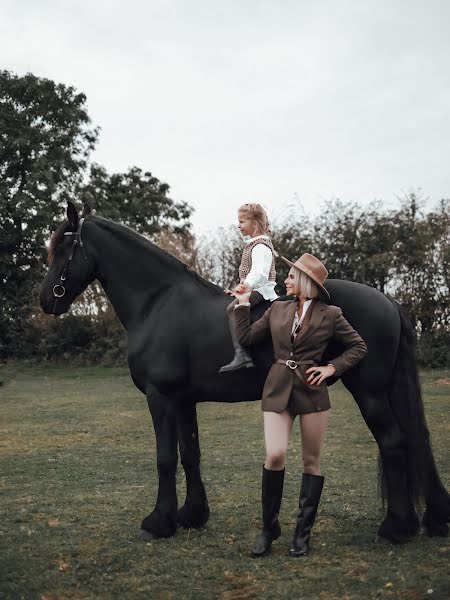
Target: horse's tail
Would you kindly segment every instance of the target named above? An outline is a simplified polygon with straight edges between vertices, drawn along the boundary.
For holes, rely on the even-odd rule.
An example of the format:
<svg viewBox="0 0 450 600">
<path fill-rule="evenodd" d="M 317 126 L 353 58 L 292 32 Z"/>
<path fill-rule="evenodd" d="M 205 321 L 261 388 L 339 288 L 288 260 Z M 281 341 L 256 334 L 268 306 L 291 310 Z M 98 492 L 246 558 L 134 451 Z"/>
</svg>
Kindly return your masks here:
<svg viewBox="0 0 450 600">
<path fill-rule="evenodd" d="M 424 507 L 427 483 L 427 475 L 432 469 L 438 476 L 430 444 L 429 432 L 426 422 L 419 378 L 415 350 L 416 337 L 413 327 L 403 308 L 394 300 L 390 298 L 398 312 L 401 324 L 401 329 L 396 361 L 394 368 L 389 395 L 390 404 L 401 428 L 406 435 L 407 445 L 407 464 L 409 493 L 411 501 L 418 510 Z M 380 474 L 381 489 L 383 501 L 387 499 L 386 487 L 382 472 Z"/>
</svg>

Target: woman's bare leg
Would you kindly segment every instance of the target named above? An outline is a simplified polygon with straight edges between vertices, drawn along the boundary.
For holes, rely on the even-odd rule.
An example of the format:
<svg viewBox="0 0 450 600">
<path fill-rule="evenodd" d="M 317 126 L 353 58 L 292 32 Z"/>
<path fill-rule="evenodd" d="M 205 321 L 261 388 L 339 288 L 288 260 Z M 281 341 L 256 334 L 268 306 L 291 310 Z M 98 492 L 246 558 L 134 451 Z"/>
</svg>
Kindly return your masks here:
<svg viewBox="0 0 450 600">
<path fill-rule="evenodd" d="M 320 475 L 320 459 L 321 451 L 325 437 L 329 419 L 329 411 L 305 414 L 300 416 L 300 425 L 302 444 L 302 450 L 303 472 L 315 475 Z"/>
<path fill-rule="evenodd" d="M 266 452 L 266 457 L 265 468 L 270 470 L 279 471 L 284 469 L 286 455 L 292 426 L 294 419 L 287 410 L 280 413 L 270 412 L 264 411 L 264 429 Z"/>
</svg>

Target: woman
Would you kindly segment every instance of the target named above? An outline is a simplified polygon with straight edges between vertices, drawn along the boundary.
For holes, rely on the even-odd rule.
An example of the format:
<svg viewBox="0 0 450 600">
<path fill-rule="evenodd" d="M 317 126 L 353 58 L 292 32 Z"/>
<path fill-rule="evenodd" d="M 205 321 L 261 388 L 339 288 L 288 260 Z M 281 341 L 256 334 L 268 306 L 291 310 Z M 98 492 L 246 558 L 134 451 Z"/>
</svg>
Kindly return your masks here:
<svg viewBox="0 0 450 600">
<path fill-rule="evenodd" d="M 320 471 L 320 455 L 328 423 L 330 404 L 325 378 L 338 376 L 361 360 L 367 351 L 366 344 L 344 317 L 340 308 L 328 305 L 320 299 L 329 299 L 329 294 L 323 285 L 328 274 L 324 265 L 312 255 L 304 254 L 294 263 L 282 257 L 291 268 L 285 282 L 288 295 L 295 296 L 291 302 L 274 302 L 259 321 L 250 326 L 250 312 L 249 293 L 237 294 L 238 302 L 235 308 L 236 333 L 239 341 L 245 348 L 272 336 L 275 360 L 266 379 L 262 397 L 266 456 L 262 479 L 262 501 L 263 529 L 258 535 L 251 552 L 254 558 L 270 552 L 272 542 L 281 535 L 278 517 L 282 497 L 285 459 L 293 421 L 299 414 L 302 444 L 303 473 L 300 491 L 299 510 L 290 556 L 305 556 L 308 552 L 310 535 L 320 500 L 324 480 Z M 334 338 L 344 346 L 344 352 L 325 366 L 319 366 L 330 338 Z"/>
</svg>

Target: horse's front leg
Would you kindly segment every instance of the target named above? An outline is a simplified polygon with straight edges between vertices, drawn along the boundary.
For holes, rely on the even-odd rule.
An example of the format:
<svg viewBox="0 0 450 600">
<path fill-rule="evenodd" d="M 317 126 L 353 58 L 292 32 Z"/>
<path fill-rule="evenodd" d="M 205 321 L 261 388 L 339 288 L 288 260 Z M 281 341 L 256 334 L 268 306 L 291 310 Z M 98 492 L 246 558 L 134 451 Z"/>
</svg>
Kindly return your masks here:
<svg viewBox="0 0 450 600">
<path fill-rule="evenodd" d="M 154 510 L 141 523 L 141 538 L 148 539 L 173 536 L 176 532 L 177 522 L 176 468 L 178 459 L 177 446 L 177 434 L 176 401 L 159 393 L 154 387 L 147 391 L 147 400 L 152 418 L 156 438 L 158 481 L 158 491 L 156 504 Z"/>
<path fill-rule="evenodd" d="M 196 410 L 195 404 L 186 400 L 178 405 L 177 415 L 178 437 L 181 462 L 185 472 L 187 489 L 185 502 L 178 512 L 178 522 L 181 526 L 198 528 L 203 526 L 207 521 L 209 517 L 209 508 L 206 494 L 200 471 L 200 451 Z"/>
</svg>

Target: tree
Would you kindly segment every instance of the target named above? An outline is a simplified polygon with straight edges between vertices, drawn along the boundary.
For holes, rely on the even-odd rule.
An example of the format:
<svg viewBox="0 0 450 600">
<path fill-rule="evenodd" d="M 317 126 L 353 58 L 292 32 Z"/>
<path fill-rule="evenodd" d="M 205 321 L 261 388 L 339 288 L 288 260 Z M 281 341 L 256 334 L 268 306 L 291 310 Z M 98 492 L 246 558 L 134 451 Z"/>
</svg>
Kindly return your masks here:
<svg viewBox="0 0 450 600">
<path fill-rule="evenodd" d="M 137 231 L 193 268 L 195 261 L 195 239 L 191 232 L 190 217 L 193 209 L 185 202 L 176 202 L 168 196 L 170 188 L 168 184 L 161 182 L 149 172 L 143 172 L 139 167 L 132 167 L 125 173 L 117 173 L 109 174 L 103 166 L 94 163 L 90 167 L 88 180 L 78 188 L 78 198 L 84 201 L 101 216 L 116 221 Z M 113 321 L 113 310 L 97 283 L 91 286 L 75 303 L 74 310 L 83 316 L 95 312 L 99 321 L 105 319 L 109 322 Z"/>
<path fill-rule="evenodd" d="M 393 271 L 392 256 L 396 241 L 396 230 L 390 213 L 385 211 L 380 202 L 363 213 L 360 223 L 358 246 L 358 251 L 361 255 L 360 266 L 360 275 L 361 281 L 379 290 L 384 293 L 391 291 L 390 286 L 392 282 Z"/>
<path fill-rule="evenodd" d="M 228 227 L 221 227 L 214 233 L 205 235 L 199 239 L 198 244 L 196 262 L 196 270 L 204 277 L 210 280 L 224 288 L 234 287 L 239 281 L 239 276 L 238 271 L 241 259 L 244 243 L 242 238 L 236 227 L 230 226 Z"/>
<path fill-rule="evenodd" d="M 152 241 L 159 247 L 177 258 L 191 269 L 200 272 L 201 268 L 199 264 L 199 249 L 196 238 L 190 230 L 183 232 L 176 232 L 165 229 L 157 233 L 152 236 Z"/>
<path fill-rule="evenodd" d="M 450 201 L 444 200 L 432 211 L 427 214 L 423 211 L 424 202 L 417 194 L 412 193 L 401 199 L 401 207 L 392 215 L 397 234 L 395 249 L 392 257 L 395 270 L 395 277 L 398 299 L 407 309 L 416 327 L 422 335 L 437 329 L 448 328 L 450 324 L 449 270 L 448 261 L 450 257 Z"/>
<path fill-rule="evenodd" d="M 330 277 L 340 279 L 347 279 L 360 282 L 365 282 L 366 257 L 361 249 L 361 241 L 365 224 L 365 215 L 363 209 L 356 204 L 345 203 L 338 199 L 325 203 L 314 223 L 314 242 L 317 254 L 326 264 Z"/>
<path fill-rule="evenodd" d="M 281 223 L 279 223 L 273 228 L 272 237 L 273 246 L 278 255 L 286 257 L 294 262 L 298 258 L 305 252 L 317 254 L 312 221 L 303 210 L 300 217 L 296 219 L 290 218 Z M 284 284 L 289 268 L 282 260 L 276 260 L 276 277 L 277 281 L 276 292 L 279 294 L 285 294 L 285 288 Z"/>
<path fill-rule="evenodd" d="M 193 209 L 185 202 L 176 202 L 168 196 L 169 185 L 161 182 L 149 172 L 143 172 L 139 167 L 132 167 L 125 173 L 108 174 L 105 168 L 97 164 L 93 164 L 90 168 L 89 179 L 87 183 L 80 187 L 80 199 L 86 202 L 102 216 L 114 220 L 130 227 L 145 235 L 149 236 L 166 231 L 177 233 L 186 233 L 191 228 L 190 217 Z"/>
<path fill-rule="evenodd" d="M 0 280 L 2 301 L 0 307 L 0 358 L 26 356 L 34 352 L 42 329 L 42 320 L 38 318 L 37 292 L 43 273 L 46 257 L 45 242 L 63 216 L 67 199 L 86 201 L 102 216 L 111 218 L 135 229 L 148 237 L 168 235 L 177 238 L 187 256 L 195 247 L 190 228 L 191 207 L 184 202 L 177 202 L 170 198 L 168 184 L 161 182 L 149 172 L 132 166 L 126 173 L 109 174 L 102 166 L 87 162 L 98 136 L 98 129 L 93 127 L 86 109 L 86 97 L 71 87 L 28 74 L 22 78 L 7 71 L 0 71 Z M 100 327 L 102 318 L 112 322 L 110 309 L 94 286 L 74 307 L 74 316 L 94 315 Z M 73 327 L 64 329 L 67 335 L 77 328 L 73 320 Z M 58 324 L 51 328 L 57 338 Z"/>
<path fill-rule="evenodd" d="M 61 218 L 63 205 L 68 198 L 72 197 L 86 165 L 89 153 L 96 141 L 98 130 L 93 128 L 85 106 L 86 98 L 72 87 L 39 78 L 31 74 L 20 77 L 7 71 L 0 71 L 0 282 L 2 294 L 2 302 L 0 308 L 0 356 L 5 355 L 7 343 L 20 343 L 21 321 L 27 317 L 35 300 L 35 288 L 41 277 L 45 256 L 45 241 L 48 237 L 54 221 Z"/>
</svg>

